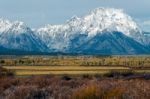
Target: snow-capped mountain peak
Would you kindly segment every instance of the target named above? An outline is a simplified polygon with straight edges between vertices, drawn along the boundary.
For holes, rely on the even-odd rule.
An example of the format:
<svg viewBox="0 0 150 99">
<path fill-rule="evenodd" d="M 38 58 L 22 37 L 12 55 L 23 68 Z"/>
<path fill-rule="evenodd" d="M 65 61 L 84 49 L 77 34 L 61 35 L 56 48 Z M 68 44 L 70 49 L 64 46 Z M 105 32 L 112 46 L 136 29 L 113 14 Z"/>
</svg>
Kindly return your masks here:
<svg viewBox="0 0 150 99">
<path fill-rule="evenodd" d="M 18 34 L 16 33 L 24 33 L 31 32 L 31 29 L 24 24 L 24 22 L 16 21 L 12 22 L 8 20 L 2 19 L 1 17 L 0 22 L 0 33 L 6 33 L 7 32 L 14 33 Z"/>
<path fill-rule="evenodd" d="M 49 48 L 61 50 L 69 46 L 69 41 L 78 35 L 87 35 L 87 38 L 84 38 L 87 40 L 93 37 L 98 34 L 103 33 L 105 32 L 103 31 L 112 32 L 117 31 L 123 33 L 127 36 L 131 37 L 138 41 L 141 35 L 140 29 L 136 23 L 135 23 L 131 17 L 124 13 L 124 11 L 120 9 L 108 8 L 98 8 L 92 11 L 88 14 L 80 18 L 76 16 L 72 17 L 71 19 L 66 21 L 66 23 L 59 25 L 48 25 L 39 29 L 36 30 L 37 34 L 42 38 L 42 41 L 44 38 L 44 42 L 46 42 Z M 59 44 L 59 48 L 58 46 L 56 47 L 57 44 Z M 59 39 L 61 38 L 62 40 Z"/>
<path fill-rule="evenodd" d="M 96 9 L 90 12 L 90 14 L 89 14 L 84 17 L 83 18 L 84 27 L 87 27 L 83 29 L 87 30 L 90 34 L 94 33 L 95 34 L 99 32 L 101 32 L 105 30 L 110 31 L 118 31 L 124 33 L 126 35 L 130 36 L 133 32 L 137 32 L 140 31 L 140 30 L 137 24 L 133 21 L 131 17 L 124 13 L 124 11 L 120 9 L 108 8 L 96 8 Z"/>
<path fill-rule="evenodd" d="M 85 16 L 80 18 L 76 16 L 73 17 L 64 24 L 60 26 L 61 25 L 48 26 L 44 27 L 44 30 L 50 30 L 45 28 L 56 28 L 56 31 L 57 29 L 59 33 L 59 30 L 64 30 L 72 28 L 72 31 L 70 32 L 78 31 L 87 33 L 89 35 L 96 35 L 98 33 L 105 31 L 105 30 L 110 31 L 118 31 L 123 33 L 128 36 L 132 36 L 132 33 L 141 31 L 137 24 L 135 23 L 131 17 L 125 14 L 123 10 L 119 9 L 109 8 L 97 8 L 89 13 L 89 14 Z M 52 31 L 44 31 L 47 32 L 54 32 Z M 39 30 L 41 30 L 40 28 Z"/>
<path fill-rule="evenodd" d="M 5 32 L 3 31 L 8 31 L 9 29 L 12 25 L 9 20 L 5 20 L 1 18 L 0 21 L 0 33 Z"/>
<path fill-rule="evenodd" d="M 2 19 L 0 19 L 0 46 L 5 47 L 3 48 L 13 49 L 27 51 L 41 51 L 46 50 L 47 47 L 46 46 L 39 38 L 35 36 L 34 32 L 27 26 L 22 22 L 16 21 L 12 22 L 8 20 Z"/>
<path fill-rule="evenodd" d="M 32 30 L 27 26 L 25 26 L 27 25 L 23 22 L 16 21 L 12 23 L 12 25 L 11 30 L 16 33 L 25 33 L 32 32 Z"/>
<path fill-rule="evenodd" d="M 97 8 L 86 15 L 82 17 L 73 16 L 70 20 L 67 20 L 64 24 L 56 25 L 50 25 L 50 24 L 40 28 L 36 29 L 31 29 L 22 22 L 17 21 L 13 22 L 12 22 L 8 20 L 0 19 L 0 46 L 11 49 L 15 49 L 31 51 L 53 52 L 75 53 L 105 53 L 141 53 L 145 53 L 149 52 L 149 48 L 146 48 L 150 46 L 149 42 L 149 37 L 145 37 L 145 36 L 137 24 L 133 20 L 129 15 L 125 14 L 123 10 L 119 9 L 109 8 Z"/>
</svg>

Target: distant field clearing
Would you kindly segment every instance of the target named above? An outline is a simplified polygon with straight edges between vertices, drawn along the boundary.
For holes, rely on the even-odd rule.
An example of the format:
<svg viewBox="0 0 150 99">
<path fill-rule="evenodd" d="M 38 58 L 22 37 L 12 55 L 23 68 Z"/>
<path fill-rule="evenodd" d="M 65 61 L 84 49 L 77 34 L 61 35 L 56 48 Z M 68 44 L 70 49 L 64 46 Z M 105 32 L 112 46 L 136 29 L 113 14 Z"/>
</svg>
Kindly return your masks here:
<svg viewBox="0 0 150 99">
<path fill-rule="evenodd" d="M 13 70 L 17 73 L 15 74 L 21 76 L 36 75 L 40 75 L 51 74 L 61 75 L 66 74 L 75 75 L 90 74 L 103 74 L 109 72 L 111 70 L 116 70 L 120 71 L 123 70 L 127 70 L 130 68 L 122 67 L 93 67 L 77 66 L 6 66 L 3 68 L 11 69 L 9 70 Z"/>
<path fill-rule="evenodd" d="M 100 70 L 107 69 L 111 70 L 109 69 L 124 69 L 122 70 L 126 69 L 130 69 L 126 67 L 119 67 L 115 66 L 117 67 L 104 66 L 106 67 L 96 66 L 91 67 L 93 66 L 5 66 L 4 68 L 16 70 L 97 70 L 101 69 Z"/>
<path fill-rule="evenodd" d="M 44 75 L 49 74 L 62 75 L 66 74 L 73 75 L 91 74 L 91 75 L 94 74 L 104 74 L 113 70 L 118 71 L 126 71 L 130 70 L 130 68 L 124 67 L 111 67 L 107 66 L 103 67 L 96 67 L 92 66 L 94 67 L 77 66 L 5 66 L 3 67 L 14 71 L 15 71 L 16 75 L 19 76 L 23 76 L 38 75 Z M 138 70 L 135 72 L 141 73 L 146 72 L 150 73 L 150 70 Z"/>
</svg>

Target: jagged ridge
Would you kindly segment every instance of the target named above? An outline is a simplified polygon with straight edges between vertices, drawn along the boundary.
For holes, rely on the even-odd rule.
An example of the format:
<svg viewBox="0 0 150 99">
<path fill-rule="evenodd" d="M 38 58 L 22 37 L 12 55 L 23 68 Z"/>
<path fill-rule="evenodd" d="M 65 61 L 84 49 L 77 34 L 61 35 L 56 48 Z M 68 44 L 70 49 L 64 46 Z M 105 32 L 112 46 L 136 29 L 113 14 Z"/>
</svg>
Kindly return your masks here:
<svg viewBox="0 0 150 99">
<path fill-rule="evenodd" d="M 129 15 L 125 14 L 123 10 L 111 8 L 97 8 L 85 16 L 80 18 L 76 16 L 71 18 L 70 20 L 66 21 L 66 23 L 59 25 L 48 25 L 44 27 L 37 29 L 34 30 L 34 31 L 27 26 L 22 22 L 14 21 L 16 22 L 11 22 L 7 20 L 1 19 L 0 20 L 0 46 L 11 49 L 17 49 L 27 51 L 31 51 L 52 52 L 75 53 L 88 53 L 92 54 L 96 53 L 111 54 L 136 54 L 149 53 L 150 43 L 149 36 L 145 36 L 145 35 L 138 26 Z M 104 42 L 101 41 L 103 40 Z M 122 43 L 123 45 L 120 44 Z"/>
</svg>

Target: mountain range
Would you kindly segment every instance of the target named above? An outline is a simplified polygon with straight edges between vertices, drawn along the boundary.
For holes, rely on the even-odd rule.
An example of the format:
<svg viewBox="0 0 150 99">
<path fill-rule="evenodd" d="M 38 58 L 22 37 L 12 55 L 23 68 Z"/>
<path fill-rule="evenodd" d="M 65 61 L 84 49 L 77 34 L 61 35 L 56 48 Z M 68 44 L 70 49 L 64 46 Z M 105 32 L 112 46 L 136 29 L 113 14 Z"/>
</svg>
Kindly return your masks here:
<svg viewBox="0 0 150 99">
<path fill-rule="evenodd" d="M 18 54 L 19 53 L 23 53 L 27 52 L 32 53 L 59 53 L 82 54 L 88 54 L 93 55 L 97 54 L 102 55 L 100 54 L 107 55 L 118 55 L 123 54 L 127 55 L 132 54 L 150 54 L 150 33 L 142 31 L 141 29 L 135 21 L 121 9 L 107 8 L 97 8 L 92 11 L 86 15 L 82 17 L 73 16 L 70 20 L 67 20 L 64 24 L 58 25 L 47 25 L 43 27 L 34 30 L 29 27 L 22 22 L 17 21 L 13 22 L 10 21 L 5 19 L 0 18 L 0 54 L 14 52 Z"/>
</svg>

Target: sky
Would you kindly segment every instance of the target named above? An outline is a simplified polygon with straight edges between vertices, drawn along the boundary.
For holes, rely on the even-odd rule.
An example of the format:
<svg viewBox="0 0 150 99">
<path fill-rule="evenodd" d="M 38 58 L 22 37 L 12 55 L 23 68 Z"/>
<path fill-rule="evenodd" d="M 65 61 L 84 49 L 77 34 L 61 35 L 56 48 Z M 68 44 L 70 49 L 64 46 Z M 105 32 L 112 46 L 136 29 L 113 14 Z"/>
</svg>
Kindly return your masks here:
<svg viewBox="0 0 150 99">
<path fill-rule="evenodd" d="M 99 7 L 116 8 L 122 9 L 129 15 L 139 24 L 142 29 L 146 31 L 150 31 L 150 0 L 0 0 L 0 17 L 6 19 L 10 19 L 8 20 L 14 21 L 16 20 L 25 22 L 27 25 L 33 28 L 38 28 L 47 24 L 62 24 L 67 20 L 76 15 L 76 16 L 81 17 L 87 14 L 94 9 Z"/>
</svg>

